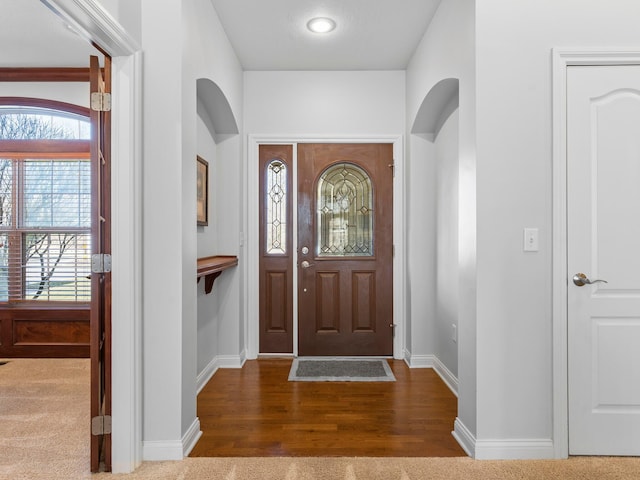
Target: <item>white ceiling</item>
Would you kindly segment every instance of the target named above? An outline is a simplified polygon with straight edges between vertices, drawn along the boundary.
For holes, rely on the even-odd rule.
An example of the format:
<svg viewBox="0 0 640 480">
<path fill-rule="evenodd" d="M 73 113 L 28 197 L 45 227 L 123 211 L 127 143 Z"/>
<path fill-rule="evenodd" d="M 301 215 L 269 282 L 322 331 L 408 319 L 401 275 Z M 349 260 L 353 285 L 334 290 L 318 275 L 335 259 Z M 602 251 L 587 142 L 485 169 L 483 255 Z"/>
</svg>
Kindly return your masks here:
<svg viewBox="0 0 640 480">
<path fill-rule="evenodd" d="M 224 28 L 245 70 L 404 70 L 441 0 L 211 0 L 220 18 Z M 0 0 L 0 67 L 86 66 L 88 55 L 97 53 L 95 49 L 73 32 L 39 0 Z M 337 29 L 328 34 L 313 34 L 306 29 L 307 20 L 315 16 L 329 16 L 337 22 Z"/>
<path fill-rule="evenodd" d="M 88 67 L 88 56 L 99 54 L 91 45 L 66 27 L 60 19 L 38 0 L 0 0 L 0 67 Z"/>
<path fill-rule="evenodd" d="M 425 32 L 441 0 L 210 0 L 219 16 L 227 34 L 245 70 L 400 70 L 405 69 L 411 56 Z M 306 28 L 307 21 L 315 16 L 331 17 L 337 22 L 337 28 L 329 34 L 312 34 Z"/>
</svg>

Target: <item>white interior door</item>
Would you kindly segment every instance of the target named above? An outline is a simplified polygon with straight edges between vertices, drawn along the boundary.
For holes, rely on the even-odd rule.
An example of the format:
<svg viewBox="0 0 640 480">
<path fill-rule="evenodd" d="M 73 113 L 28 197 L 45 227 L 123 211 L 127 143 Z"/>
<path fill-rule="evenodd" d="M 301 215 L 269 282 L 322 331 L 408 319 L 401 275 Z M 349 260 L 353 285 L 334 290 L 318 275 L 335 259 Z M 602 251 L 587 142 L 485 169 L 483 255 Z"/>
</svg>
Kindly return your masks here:
<svg viewBox="0 0 640 480">
<path fill-rule="evenodd" d="M 569 453 L 575 455 L 640 455 L 640 65 L 621 66 L 569 66 L 567 73 L 567 137 L 568 303 Z M 576 281 L 583 286 L 575 285 L 572 277 L 580 272 L 588 278 Z M 588 284 L 588 279 L 607 281 Z"/>
</svg>

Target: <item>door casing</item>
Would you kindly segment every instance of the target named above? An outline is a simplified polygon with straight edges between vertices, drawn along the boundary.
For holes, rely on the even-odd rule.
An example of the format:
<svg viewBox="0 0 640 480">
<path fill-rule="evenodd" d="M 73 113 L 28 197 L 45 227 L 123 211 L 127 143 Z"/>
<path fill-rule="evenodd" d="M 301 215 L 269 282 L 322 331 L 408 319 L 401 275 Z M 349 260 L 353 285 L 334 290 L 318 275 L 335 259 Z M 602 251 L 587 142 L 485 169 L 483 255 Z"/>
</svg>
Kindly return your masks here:
<svg viewBox="0 0 640 480">
<path fill-rule="evenodd" d="M 127 30 L 111 18 L 98 3 L 75 0 L 40 0 L 46 6 L 67 23 L 74 26 L 112 58 L 112 78 L 114 94 L 112 98 L 112 185 L 118 185 L 111 202 L 112 212 L 112 247 L 114 267 L 112 274 L 112 314 L 113 320 L 112 345 L 114 346 L 112 388 L 113 431 L 112 436 L 112 473 L 127 473 L 132 471 L 142 462 L 142 326 L 141 275 L 142 263 L 141 207 L 142 177 L 141 172 L 142 146 L 140 141 L 142 129 L 142 51 L 140 46 Z"/>
<path fill-rule="evenodd" d="M 259 237 L 258 228 L 259 224 L 258 197 L 259 186 L 258 164 L 259 144 L 293 144 L 293 176 L 297 179 L 297 143 L 393 143 L 394 171 L 393 200 L 394 204 L 393 219 L 393 233 L 395 252 L 393 260 L 393 315 L 395 327 L 393 345 L 393 358 L 403 359 L 405 355 L 404 327 L 405 323 L 405 275 L 406 263 L 404 246 L 405 242 L 405 204 L 404 151 L 402 135 L 352 136 L 271 135 L 260 135 L 254 134 L 248 136 L 247 148 L 248 165 L 246 171 L 246 182 L 245 189 L 247 193 L 246 212 L 247 223 L 246 227 L 247 259 L 245 266 L 247 308 L 245 312 L 247 321 L 246 339 L 247 351 L 245 356 L 249 359 L 256 359 L 259 353 L 259 307 L 258 303 L 259 293 Z M 298 356 L 297 293 L 294 290 L 294 342 L 293 355 Z M 294 214 L 292 230 L 297 233 L 297 218 Z M 293 283 L 297 285 L 298 270 L 294 268 Z M 297 200 L 294 194 L 293 212 L 297 211 Z M 294 251 L 297 246 L 297 234 L 294 233 Z M 292 260 L 297 264 L 297 257 Z"/>
<path fill-rule="evenodd" d="M 567 310 L 568 300 L 568 286 L 567 281 L 569 273 L 567 269 L 568 248 L 567 243 L 567 158 L 567 130 L 566 126 L 567 106 L 566 71 L 568 66 L 581 65 L 605 66 L 610 65 L 640 65 L 640 50 L 622 50 L 592 49 L 588 50 L 555 48 L 553 52 L 553 144 L 552 171 L 553 211 L 552 234 L 552 302 L 553 400 L 553 437 L 555 458 L 567 458 L 569 450 L 568 411 L 568 322 Z"/>
</svg>

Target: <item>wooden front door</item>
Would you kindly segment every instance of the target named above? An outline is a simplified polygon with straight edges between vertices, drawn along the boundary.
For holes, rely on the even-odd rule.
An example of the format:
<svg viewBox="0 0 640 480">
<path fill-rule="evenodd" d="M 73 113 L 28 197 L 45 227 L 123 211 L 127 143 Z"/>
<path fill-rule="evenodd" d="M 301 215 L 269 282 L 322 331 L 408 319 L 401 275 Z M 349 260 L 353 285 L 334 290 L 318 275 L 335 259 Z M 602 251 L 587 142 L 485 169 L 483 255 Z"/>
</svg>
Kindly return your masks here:
<svg viewBox="0 0 640 480">
<path fill-rule="evenodd" d="M 111 471 L 111 278 L 110 267 L 102 266 L 93 260 L 100 260 L 99 254 L 111 254 L 110 209 L 111 202 L 110 191 L 110 113 L 104 101 L 104 94 L 111 94 L 111 59 L 105 55 L 104 72 L 100 69 L 98 56 L 90 56 L 91 123 L 92 127 L 91 146 L 91 189 L 93 194 L 91 210 L 92 240 L 91 306 L 90 319 L 91 340 L 90 345 L 91 369 L 91 472 L 97 472 L 103 463 L 104 471 Z"/>
<path fill-rule="evenodd" d="M 300 356 L 330 356 L 393 355 L 392 279 L 393 239 L 393 157 L 391 144 L 298 144 L 298 348 Z"/>
</svg>

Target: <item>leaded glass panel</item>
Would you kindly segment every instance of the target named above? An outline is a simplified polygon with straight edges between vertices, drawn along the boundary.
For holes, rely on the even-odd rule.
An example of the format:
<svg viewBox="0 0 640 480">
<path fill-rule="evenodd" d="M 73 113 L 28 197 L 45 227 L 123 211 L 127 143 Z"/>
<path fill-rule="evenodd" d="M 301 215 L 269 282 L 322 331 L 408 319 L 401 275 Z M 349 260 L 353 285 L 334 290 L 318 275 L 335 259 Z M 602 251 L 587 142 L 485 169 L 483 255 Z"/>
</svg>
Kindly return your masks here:
<svg viewBox="0 0 640 480">
<path fill-rule="evenodd" d="M 287 233 L 287 178 L 288 172 L 285 164 L 280 159 L 274 159 L 267 165 L 266 176 L 265 202 L 266 208 L 266 254 L 287 254 L 287 243 L 286 245 Z"/>
<path fill-rule="evenodd" d="M 351 256 L 373 256 L 373 228 L 374 222 L 373 199 L 373 188 L 371 180 L 367 173 L 358 166 L 348 163 L 340 163 L 330 167 L 320 177 L 317 188 L 317 254 L 322 257 Z"/>
</svg>

